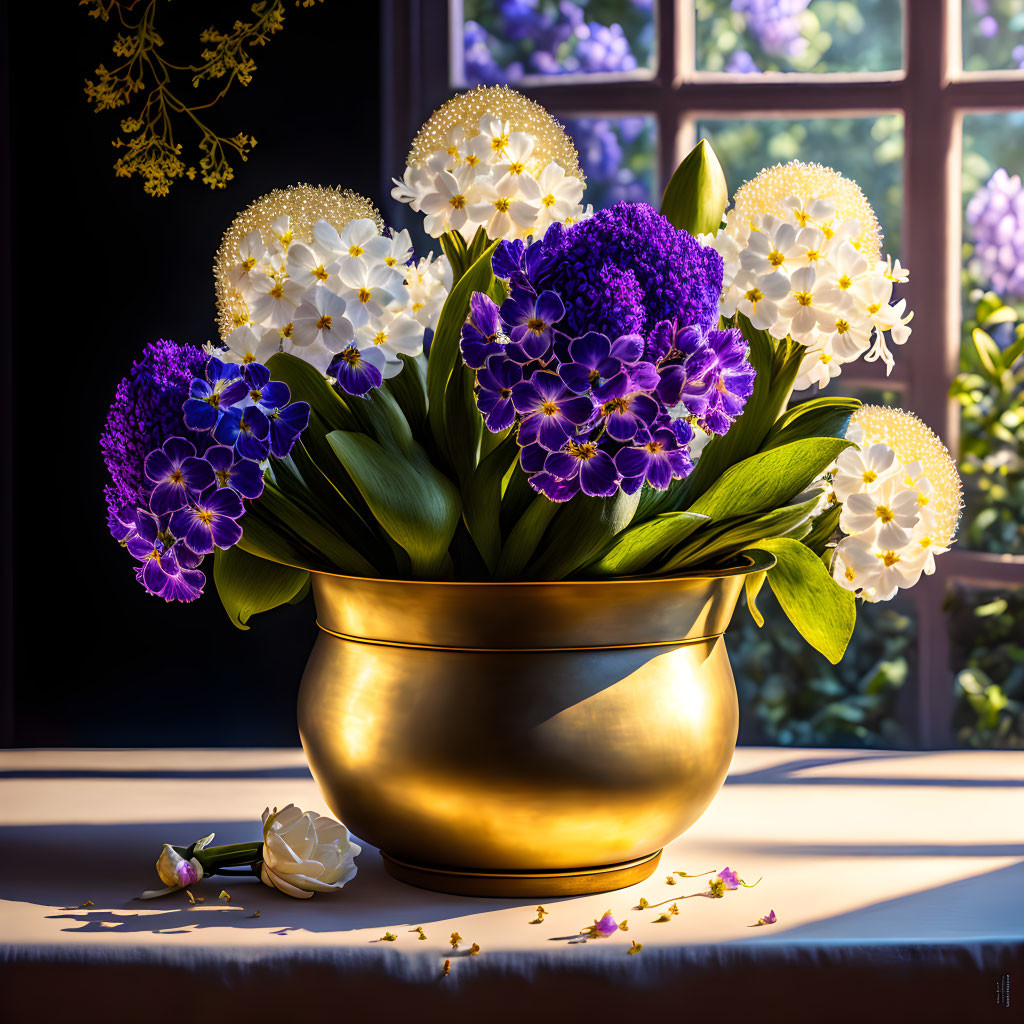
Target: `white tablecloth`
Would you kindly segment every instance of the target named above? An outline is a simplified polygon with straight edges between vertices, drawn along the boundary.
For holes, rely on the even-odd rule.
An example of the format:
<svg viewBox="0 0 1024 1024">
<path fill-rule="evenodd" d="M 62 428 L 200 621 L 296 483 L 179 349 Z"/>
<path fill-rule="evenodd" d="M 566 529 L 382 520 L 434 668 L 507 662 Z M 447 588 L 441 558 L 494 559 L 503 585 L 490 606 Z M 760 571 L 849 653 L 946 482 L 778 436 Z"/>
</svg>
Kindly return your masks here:
<svg viewBox="0 0 1024 1024">
<path fill-rule="evenodd" d="M 744 748 L 737 751 L 726 786 L 701 820 L 667 849 L 653 878 L 618 893 L 549 901 L 544 924 L 533 924 L 535 901 L 455 898 L 421 891 L 388 878 L 373 847 L 363 850 L 357 876 L 341 894 L 297 902 L 252 880 L 209 878 L 192 889 L 206 900 L 193 906 L 183 893 L 146 903 L 132 897 L 158 883 L 152 866 L 163 842 L 185 845 L 214 830 L 219 844 L 256 840 L 263 806 L 289 804 L 326 811 L 298 750 L 0 751 L 0 1020 L 222 1020 L 280 1012 L 299 1022 L 312 1012 L 390 1020 L 520 1020 L 524 1019 L 681 1020 L 696 1011 L 713 1011 L 715 1020 L 862 1020 L 866 1011 L 878 1019 L 1024 1020 L 1024 752 L 872 752 Z M 665 880 L 671 871 L 702 872 L 728 865 L 759 886 L 714 899 L 686 898 L 668 923 L 654 921 L 660 911 L 634 909 L 642 896 L 652 904 L 704 890 L 707 878 Z M 569 941 L 608 908 L 630 928 L 606 940 Z M 779 920 L 769 927 L 750 927 L 772 909 Z M 460 955 L 448 946 L 453 930 L 465 938 Z M 627 956 L 632 939 L 644 945 L 641 953 Z M 476 941 L 480 955 L 463 954 Z"/>
</svg>

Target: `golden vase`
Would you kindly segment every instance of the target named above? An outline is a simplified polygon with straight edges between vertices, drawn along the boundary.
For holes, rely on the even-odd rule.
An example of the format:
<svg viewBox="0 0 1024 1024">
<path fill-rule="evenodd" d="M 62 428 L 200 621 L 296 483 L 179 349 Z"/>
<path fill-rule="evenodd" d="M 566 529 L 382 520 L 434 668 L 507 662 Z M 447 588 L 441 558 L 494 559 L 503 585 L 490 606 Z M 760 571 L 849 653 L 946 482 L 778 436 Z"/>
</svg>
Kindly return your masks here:
<svg viewBox="0 0 1024 1024">
<path fill-rule="evenodd" d="M 662 847 L 689 827 L 709 805 L 725 779 L 738 734 L 738 702 L 723 635 L 747 575 L 774 564 L 747 558 L 743 566 L 689 576 L 570 582 L 467 583 L 379 580 L 313 573 L 313 585 L 320 631 L 302 680 L 298 710 L 301 739 L 314 777 L 332 811 L 359 837 L 378 847 L 392 876 L 424 888 L 464 895 L 540 898 L 612 890 L 640 881 L 655 871 Z"/>
</svg>

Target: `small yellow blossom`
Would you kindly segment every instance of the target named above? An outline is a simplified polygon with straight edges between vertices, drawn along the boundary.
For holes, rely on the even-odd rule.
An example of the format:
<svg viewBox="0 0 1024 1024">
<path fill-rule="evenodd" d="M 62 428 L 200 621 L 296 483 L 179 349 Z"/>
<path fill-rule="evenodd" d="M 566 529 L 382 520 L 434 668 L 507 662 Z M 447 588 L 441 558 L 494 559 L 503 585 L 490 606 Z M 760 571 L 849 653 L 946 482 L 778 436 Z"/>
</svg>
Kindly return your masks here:
<svg viewBox="0 0 1024 1024">
<path fill-rule="evenodd" d="M 452 948 L 457 949 L 459 945 L 463 940 L 461 935 L 456 931 L 452 931 L 450 938 L 450 943 Z"/>
<path fill-rule="evenodd" d="M 422 926 L 418 926 L 415 928 L 409 930 L 418 934 L 418 940 L 427 940 L 427 937 Z"/>
<path fill-rule="evenodd" d="M 631 946 L 627 951 L 627 955 L 633 955 L 639 953 L 643 949 L 643 945 L 635 940 L 633 940 Z"/>
<path fill-rule="evenodd" d="M 392 942 L 397 941 L 398 936 L 390 931 L 386 931 L 379 941 L 383 941 Z"/>
</svg>

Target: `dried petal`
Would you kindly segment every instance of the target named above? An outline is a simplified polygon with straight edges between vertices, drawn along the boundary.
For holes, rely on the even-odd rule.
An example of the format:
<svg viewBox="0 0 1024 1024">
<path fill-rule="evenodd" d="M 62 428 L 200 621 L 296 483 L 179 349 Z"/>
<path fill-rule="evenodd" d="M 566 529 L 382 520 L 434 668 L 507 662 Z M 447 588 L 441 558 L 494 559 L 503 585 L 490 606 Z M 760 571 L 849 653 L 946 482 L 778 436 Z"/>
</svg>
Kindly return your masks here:
<svg viewBox="0 0 1024 1024">
<path fill-rule="evenodd" d="M 629 950 L 627 950 L 627 955 L 631 955 L 639 953 L 643 949 L 643 945 L 635 940 L 633 940 L 631 946 Z"/>
<path fill-rule="evenodd" d="M 459 944 L 462 940 L 462 936 L 456 931 L 452 931 L 450 938 L 450 943 L 453 949 L 458 949 Z"/>
<path fill-rule="evenodd" d="M 479 955 L 481 951 L 481 947 L 477 943 L 473 943 L 468 951 L 468 955 L 471 956 Z"/>
<path fill-rule="evenodd" d="M 441 973 L 442 977 L 449 975 L 451 968 L 451 963 L 450 959 L 446 959 L 442 967 Z"/>
<path fill-rule="evenodd" d="M 392 942 L 397 941 L 398 936 L 390 931 L 386 931 L 379 941 L 383 941 Z"/>
</svg>

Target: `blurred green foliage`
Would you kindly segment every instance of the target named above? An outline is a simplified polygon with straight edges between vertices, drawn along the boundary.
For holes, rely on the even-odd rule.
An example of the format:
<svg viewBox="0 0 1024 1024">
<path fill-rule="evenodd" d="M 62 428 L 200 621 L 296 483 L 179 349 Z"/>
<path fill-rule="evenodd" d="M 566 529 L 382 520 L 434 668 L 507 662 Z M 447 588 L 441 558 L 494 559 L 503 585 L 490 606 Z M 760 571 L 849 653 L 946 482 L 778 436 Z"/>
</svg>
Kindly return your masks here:
<svg viewBox="0 0 1024 1024">
<path fill-rule="evenodd" d="M 956 678 L 956 704 L 954 724 L 959 745 L 980 748 L 1003 748 L 1024 749 L 1024 636 L 1020 627 L 1024 619 L 1024 587 L 998 592 L 969 590 L 958 586 L 951 593 L 946 605 L 950 627 L 951 652 L 954 666 L 961 666 Z"/>
<path fill-rule="evenodd" d="M 758 607 L 765 617 L 765 626 L 759 629 L 745 608 L 738 609 L 726 635 L 741 705 L 740 743 L 752 744 L 899 748 L 907 745 L 908 736 L 898 721 L 897 705 L 903 686 L 915 677 L 916 628 L 912 600 L 898 597 L 889 602 L 859 605 L 855 636 L 842 662 L 834 666 L 800 639 L 766 587 L 758 598 Z"/>
<path fill-rule="evenodd" d="M 1024 409 L 1020 400 L 1024 382 L 1024 324 L 1019 323 L 1019 310 L 1005 303 L 990 291 L 977 298 L 973 311 L 964 322 L 959 374 L 949 393 L 961 403 L 960 472 L 965 486 L 965 511 L 959 534 L 961 544 L 972 549 L 1024 555 Z"/>
</svg>

